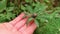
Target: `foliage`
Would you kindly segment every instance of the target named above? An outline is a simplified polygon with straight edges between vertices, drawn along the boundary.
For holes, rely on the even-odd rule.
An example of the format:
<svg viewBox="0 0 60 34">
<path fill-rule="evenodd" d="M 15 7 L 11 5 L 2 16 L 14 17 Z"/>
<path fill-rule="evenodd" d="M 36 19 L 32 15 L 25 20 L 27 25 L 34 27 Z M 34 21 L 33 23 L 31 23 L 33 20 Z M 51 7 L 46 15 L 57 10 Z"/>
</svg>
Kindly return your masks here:
<svg viewBox="0 0 60 34">
<path fill-rule="evenodd" d="M 20 5 L 18 1 L 20 0 L 10 1 L 6 0 L 2 0 L 1 2 L 0 0 L 0 22 L 4 22 L 9 21 L 13 19 L 17 16 L 20 15 L 18 14 L 22 12 L 22 11 L 26 13 L 28 15 L 33 14 L 37 14 L 37 17 L 33 19 L 35 19 L 35 22 L 37 25 L 38 26 L 34 33 L 35 34 L 60 34 L 60 4 L 59 6 L 60 0 L 24 0 L 26 1 L 22 0 L 21 0 Z M 32 16 L 31 18 L 28 20 L 31 20 Z"/>
<path fill-rule="evenodd" d="M 0 22 L 7 22 L 15 18 L 18 14 L 21 11 L 19 9 L 17 9 L 18 7 L 15 6 L 12 2 L 9 2 L 9 0 L 2 0 L 0 1 Z M 7 2 L 8 1 L 8 2 Z M 18 11 L 18 12 L 17 12 Z"/>
</svg>

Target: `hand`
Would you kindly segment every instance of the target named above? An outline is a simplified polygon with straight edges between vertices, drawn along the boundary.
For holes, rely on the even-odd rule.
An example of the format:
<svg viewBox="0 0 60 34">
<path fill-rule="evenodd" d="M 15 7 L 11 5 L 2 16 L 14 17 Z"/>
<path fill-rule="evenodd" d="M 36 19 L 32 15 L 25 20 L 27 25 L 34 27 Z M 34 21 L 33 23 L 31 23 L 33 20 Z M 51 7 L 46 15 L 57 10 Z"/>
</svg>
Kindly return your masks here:
<svg viewBox="0 0 60 34">
<path fill-rule="evenodd" d="M 0 34 L 33 34 L 33 33 L 36 28 L 36 23 L 35 25 L 34 20 L 31 20 L 29 24 L 27 26 L 26 23 L 29 17 L 22 18 L 26 15 L 23 13 L 20 14 L 20 15 L 13 20 L 9 22 L 3 23 L 0 24 Z"/>
</svg>

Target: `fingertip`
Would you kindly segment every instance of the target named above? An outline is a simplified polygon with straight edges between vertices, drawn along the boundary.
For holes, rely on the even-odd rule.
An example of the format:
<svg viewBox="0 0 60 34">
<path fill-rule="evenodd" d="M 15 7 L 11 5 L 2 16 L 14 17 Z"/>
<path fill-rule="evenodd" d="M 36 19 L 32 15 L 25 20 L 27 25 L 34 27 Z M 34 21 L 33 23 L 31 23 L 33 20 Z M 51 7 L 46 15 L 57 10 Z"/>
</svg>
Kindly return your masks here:
<svg viewBox="0 0 60 34">
<path fill-rule="evenodd" d="M 37 27 L 38 26 L 34 23 L 32 23 L 30 27 L 33 28 L 33 32 Z"/>
<path fill-rule="evenodd" d="M 30 34 L 28 33 L 32 34 L 33 34 L 33 33 L 37 27 L 35 23 L 33 23 L 25 30 L 29 32 L 26 33 Z"/>
</svg>

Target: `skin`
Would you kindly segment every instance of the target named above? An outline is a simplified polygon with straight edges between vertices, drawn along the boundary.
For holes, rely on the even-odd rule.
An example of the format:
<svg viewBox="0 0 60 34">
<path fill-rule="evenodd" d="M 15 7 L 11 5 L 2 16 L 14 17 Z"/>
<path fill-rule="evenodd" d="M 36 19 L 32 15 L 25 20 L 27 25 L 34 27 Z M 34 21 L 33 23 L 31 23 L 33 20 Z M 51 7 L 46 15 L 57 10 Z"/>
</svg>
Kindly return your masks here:
<svg viewBox="0 0 60 34">
<path fill-rule="evenodd" d="M 0 26 L 0 34 L 33 34 L 33 33 L 37 26 L 36 25 L 34 22 L 34 20 L 31 20 L 29 24 L 27 26 L 26 23 L 29 17 L 25 17 L 25 18 L 22 17 L 26 15 L 23 13 L 20 14 L 20 15 L 13 20 L 9 22 L 1 23 Z"/>
</svg>

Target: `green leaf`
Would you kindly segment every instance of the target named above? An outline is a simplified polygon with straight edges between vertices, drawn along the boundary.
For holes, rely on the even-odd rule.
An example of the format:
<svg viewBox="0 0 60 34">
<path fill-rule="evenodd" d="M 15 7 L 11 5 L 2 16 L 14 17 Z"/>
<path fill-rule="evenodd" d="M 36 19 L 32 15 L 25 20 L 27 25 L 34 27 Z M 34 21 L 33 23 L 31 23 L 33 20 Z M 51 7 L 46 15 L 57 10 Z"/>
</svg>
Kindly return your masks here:
<svg viewBox="0 0 60 34">
<path fill-rule="evenodd" d="M 6 1 L 8 0 L 2 0 L 0 3 L 0 11 L 4 10 L 6 7 Z"/>
<path fill-rule="evenodd" d="M 34 12 L 32 6 L 27 5 L 26 8 L 27 11 L 28 9 L 28 12 L 33 13 Z"/>
<path fill-rule="evenodd" d="M 21 4 L 21 9 L 25 11 L 27 9 L 22 5 Z"/>
<path fill-rule="evenodd" d="M 27 21 L 27 23 L 28 25 L 33 18 L 29 18 Z"/>
<path fill-rule="evenodd" d="M 35 6 L 34 11 L 34 12 L 38 13 L 37 12 L 39 13 L 44 11 L 47 7 L 46 5 L 42 4 L 39 2 L 37 2 Z"/>
<path fill-rule="evenodd" d="M 39 27 L 39 23 L 36 19 L 35 22 L 37 26 L 38 27 Z"/>
<path fill-rule="evenodd" d="M 25 0 L 25 2 L 32 2 L 32 0 Z"/>
<path fill-rule="evenodd" d="M 13 11 L 14 9 L 14 7 L 9 7 L 5 10 L 9 11 Z"/>
</svg>

